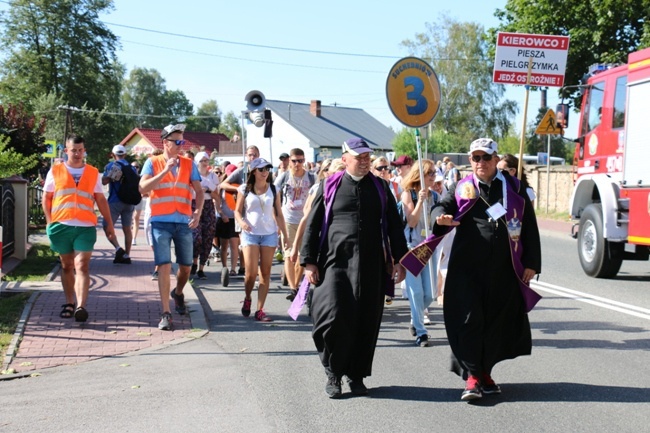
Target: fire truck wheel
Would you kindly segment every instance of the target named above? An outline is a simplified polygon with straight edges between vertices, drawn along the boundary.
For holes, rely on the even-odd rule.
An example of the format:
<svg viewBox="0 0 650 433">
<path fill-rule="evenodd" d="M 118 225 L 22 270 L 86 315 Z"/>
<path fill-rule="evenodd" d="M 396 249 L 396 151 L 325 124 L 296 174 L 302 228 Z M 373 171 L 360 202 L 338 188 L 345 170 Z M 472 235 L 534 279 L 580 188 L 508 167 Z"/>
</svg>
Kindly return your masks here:
<svg viewBox="0 0 650 433">
<path fill-rule="evenodd" d="M 603 235 L 603 227 L 602 208 L 601 204 L 591 204 L 586 207 L 580 219 L 578 238 L 578 253 L 581 265 L 585 273 L 590 276 L 598 278 L 608 278 L 615 277 L 621 267 L 624 251 L 624 243 L 620 242 L 611 242 L 606 240 Z"/>
</svg>

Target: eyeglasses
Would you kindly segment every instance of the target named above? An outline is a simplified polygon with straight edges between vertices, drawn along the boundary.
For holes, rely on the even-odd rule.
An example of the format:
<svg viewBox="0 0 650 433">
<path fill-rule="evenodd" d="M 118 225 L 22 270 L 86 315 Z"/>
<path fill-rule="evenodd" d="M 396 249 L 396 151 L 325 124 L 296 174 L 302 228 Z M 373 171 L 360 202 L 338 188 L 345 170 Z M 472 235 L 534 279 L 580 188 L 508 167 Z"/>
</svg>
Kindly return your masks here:
<svg viewBox="0 0 650 433">
<path fill-rule="evenodd" d="M 264 172 L 269 172 L 271 169 L 271 167 L 264 167 L 262 168 L 258 168 L 257 171 Z"/>
<path fill-rule="evenodd" d="M 215 171 L 215 174 L 220 175 L 223 173 L 220 171 Z"/>
<path fill-rule="evenodd" d="M 433 177 L 437 174 L 433 171 L 427 171 L 426 174 L 426 176 Z"/>
<path fill-rule="evenodd" d="M 484 154 L 482 155 L 473 155 L 471 156 L 471 160 L 476 163 L 480 162 L 482 160 L 487 162 L 492 160 L 493 156 L 492 154 Z"/>
<path fill-rule="evenodd" d="M 203 159 L 199 161 L 202 163 L 207 163 L 210 161 L 207 159 Z"/>
<path fill-rule="evenodd" d="M 300 163 L 304 163 L 305 159 L 292 159 L 291 162 L 296 164 Z"/>
<path fill-rule="evenodd" d="M 185 144 L 186 142 L 186 140 L 177 140 L 165 139 L 168 141 L 174 143 L 178 146 L 181 146 Z"/>
<path fill-rule="evenodd" d="M 375 170 L 379 171 L 383 171 L 391 169 L 388 167 L 390 166 L 383 165 L 385 166 L 381 166 L 375 167 Z"/>
</svg>

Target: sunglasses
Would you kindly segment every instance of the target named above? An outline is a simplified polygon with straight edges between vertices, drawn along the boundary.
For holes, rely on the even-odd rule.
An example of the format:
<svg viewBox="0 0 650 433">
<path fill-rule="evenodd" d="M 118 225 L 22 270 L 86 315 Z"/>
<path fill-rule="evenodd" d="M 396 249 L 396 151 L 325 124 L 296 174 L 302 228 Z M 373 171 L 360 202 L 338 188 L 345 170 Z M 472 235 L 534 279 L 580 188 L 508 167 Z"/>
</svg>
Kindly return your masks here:
<svg viewBox="0 0 650 433">
<path fill-rule="evenodd" d="M 207 163 L 210 161 L 207 159 L 203 159 L 199 161 L 202 163 Z"/>
<path fill-rule="evenodd" d="M 389 167 L 389 166 L 384 165 L 382 166 L 375 167 L 375 170 L 379 171 L 383 171 L 391 169 Z"/>
<path fill-rule="evenodd" d="M 167 141 L 175 143 L 178 146 L 184 145 L 186 142 L 186 140 L 176 140 L 166 139 Z"/>
<path fill-rule="evenodd" d="M 304 163 L 305 160 L 303 159 L 292 159 L 291 162 L 296 164 L 300 163 Z"/>
<path fill-rule="evenodd" d="M 427 171 L 426 174 L 426 176 L 433 177 L 435 177 L 436 173 L 433 171 Z"/>
<path fill-rule="evenodd" d="M 264 167 L 262 168 L 258 168 L 257 171 L 263 172 L 267 172 L 271 170 L 271 167 Z"/>
<path fill-rule="evenodd" d="M 476 163 L 480 162 L 482 160 L 487 162 L 492 160 L 493 156 L 492 154 L 484 154 L 482 155 L 473 155 L 471 156 L 471 160 Z"/>
</svg>

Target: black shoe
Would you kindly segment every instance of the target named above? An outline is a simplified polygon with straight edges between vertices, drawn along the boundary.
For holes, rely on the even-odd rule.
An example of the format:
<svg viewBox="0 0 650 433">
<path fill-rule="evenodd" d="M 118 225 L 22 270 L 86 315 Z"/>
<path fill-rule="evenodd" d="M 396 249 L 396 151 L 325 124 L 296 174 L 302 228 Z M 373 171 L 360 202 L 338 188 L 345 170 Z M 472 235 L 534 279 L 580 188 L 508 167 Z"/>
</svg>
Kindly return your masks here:
<svg viewBox="0 0 650 433">
<path fill-rule="evenodd" d="M 199 270 L 196 275 L 197 275 L 197 278 L 201 280 L 205 280 L 208 278 L 202 270 Z"/>
<path fill-rule="evenodd" d="M 331 374 L 328 378 L 326 385 L 325 390 L 330 399 L 335 399 L 340 398 L 342 394 L 341 384 L 341 380 L 335 376 Z"/>
<path fill-rule="evenodd" d="M 191 268 L 190 275 L 195 275 L 197 272 L 197 268 L 198 268 L 197 264 L 192 264 Z"/>
<path fill-rule="evenodd" d="M 245 276 L 245 269 L 244 267 L 240 267 L 238 271 L 238 275 L 241 276 Z"/>
<path fill-rule="evenodd" d="M 126 251 L 122 248 L 121 247 L 115 252 L 115 257 L 113 261 L 114 264 L 131 264 L 131 258 L 126 255 Z"/>
<path fill-rule="evenodd" d="M 74 317 L 76 322 L 85 322 L 88 318 L 88 313 L 86 309 L 82 307 L 78 307 L 75 311 L 74 313 Z"/>
<path fill-rule="evenodd" d="M 363 395 L 367 395 L 368 391 L 367 387 L 363 384 L 363 379 L 354 379 L 348 378 L 348 384 L 352 393 L 352 394 L 360 396 Z"/>
<path fill-rule="evenodd" d="M 411 335 L 415 337 L 417 334 L 415 327 L 412 325 L 409 326 L 409 331 Z"/>
<path fill-rule="evenodd" d="M 229 284 L 230 279 L 229 270 L 227 267 L 223 267 L 221 273 L 221 283 L 223 287 L 227 287 Z"/>
<path fill-rule="evenodd" d="M 488 395 L 500 394 L 501 392 L 500 385 L 496 384 L 489 374 L 484 374 L 481 387 L 483 394 Z"/>
<path fill-rule="evenodd" d="M 428 347 L 429 345 L 428 336 L 427 334 L 423 334 L 423 335 L 417 337 L 415 344 L 420 347 Z"/>
<path fill-rule="evenodd" d="M 187 313 L 187 309 L 184 300 L 184 296 L 185 295 L 181 294 L 180 295 L 176 294 L 176 289 L 173 289 L 170 293 L 172 299 L 174 300 L 175 304 L 175 308 L 176 312 L 180 315 L 184 315 Z"/>
<path fill-rule="evenodd" d="M 297 290 L 295 289 L 291 289 L 290 288 L 289 293 L 286 297 L 287 300 L 292 301 L 294 300 L 297 294 Z"/>
</svg>

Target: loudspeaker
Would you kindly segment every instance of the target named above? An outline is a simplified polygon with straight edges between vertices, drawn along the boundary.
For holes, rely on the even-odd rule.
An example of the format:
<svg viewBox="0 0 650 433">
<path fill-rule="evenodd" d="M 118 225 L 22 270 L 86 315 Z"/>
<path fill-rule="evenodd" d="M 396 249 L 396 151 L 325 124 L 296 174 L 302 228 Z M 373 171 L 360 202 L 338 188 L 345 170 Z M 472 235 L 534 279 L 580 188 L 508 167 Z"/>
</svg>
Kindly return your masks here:
<svg viewBox="0 0 650 433">
<path fill-rule="evenodd" d="M 264 94 L 260 91 L 256 90 L 251 90 L 253 91 L 248 92 L 245 98 L 247 105 L 247 109 L 250 111 L 260 111 L 264 108 L 265 102 L 265 98 Z"/>
</svg>

